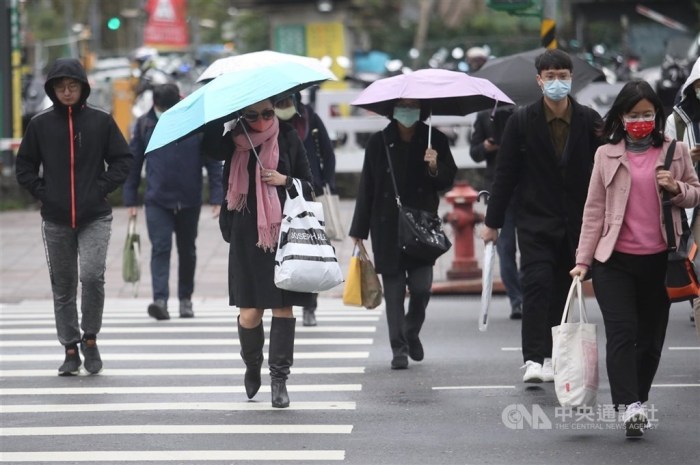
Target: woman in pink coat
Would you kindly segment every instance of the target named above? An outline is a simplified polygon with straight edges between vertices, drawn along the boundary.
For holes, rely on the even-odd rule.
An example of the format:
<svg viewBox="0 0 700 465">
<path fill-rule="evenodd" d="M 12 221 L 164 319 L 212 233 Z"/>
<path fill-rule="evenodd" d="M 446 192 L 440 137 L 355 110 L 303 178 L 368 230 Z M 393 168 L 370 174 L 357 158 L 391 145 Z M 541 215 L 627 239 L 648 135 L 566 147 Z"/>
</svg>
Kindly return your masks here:
<svg viewBox="0 0 700 465">
<path fill-rule="evenodd" d="M 627 437 L 640 438 L 648 422 L 645 403 L 660 360 L 669 315 L 670 303 L 665 286 L 667 244 L 660 193 L 665 190 L 672 194 L 672 212 L 677 244 L 681 231 L 681 208 L 692 208 L 700 203 L 700 186 L 686 144 L 677 143 L 669 171 L 662 168 L 670 141 L 664 137 L 665 116 L 662 103 L 649 84 L 639 79 L 627 83 L 620 92 L 606 117 L 602 135 L 608 143 L 597 150 L 584 211 L 582 229 L 576 256 L 576 265 L 569 274 L 583 278 L 590 270 L 594 289 L 604 320 L 606 336 L 606 360 L 613 404 L 618 408 L 624 408 L 623 420 Z"/>
</svg>

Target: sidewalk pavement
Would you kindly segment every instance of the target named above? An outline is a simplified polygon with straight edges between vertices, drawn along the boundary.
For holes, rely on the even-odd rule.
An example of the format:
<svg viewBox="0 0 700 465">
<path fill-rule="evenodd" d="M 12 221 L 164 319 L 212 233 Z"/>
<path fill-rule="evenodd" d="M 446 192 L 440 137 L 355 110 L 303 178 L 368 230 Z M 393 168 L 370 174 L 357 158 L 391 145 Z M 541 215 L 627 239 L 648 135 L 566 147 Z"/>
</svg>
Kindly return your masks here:
<svg viewBox="0 0 700 465">
<path fill-rule="evenodd" d="M 0 212 L 0 302 L 16 302 L 27 299 L 52 299 L 51 290 L 40 227 L 41 221 L 39 210 Z M 221 237 L 217 220 L 213 219 L 209 206 L 202 206 L 197 243 L 197 266 L 195 278 L 195 296 L 199 298 L 220 298 L 228 296 L 227 268 L 228 264 L 228 245 Z M 128 215 L 126 208 L 114 208 L 112 230 L 107 259 L 105 293 L 107 298 L 125 298 L 134 296 L 134 286 L 122 281 L 122 252 L 126 236 Z M 149 265 L 150 249 L 143 210 L 139 210 L 137 230 L 141 236 L 142 255 L 141 262 L 142 279 L 137 290 L 139 298 L 151 298 L 151 281 Z M 352 241 L 348 238 L 343 241 L 334 241 L 339 262 L 344 273 L 347 269 L 352 252 Z M 435 265 L 435 282 L 445 281 L 447 271 L 451 265 L 455 247 L 441 257 Z M 174 242 L 171 262 L 170 285 L 171 298 L 177 295 L 177 254 Z M 341 212 L 346 230 L 349 228 L 354 208 L 354 199 L 342 199 Z M 342 297 L 343 285 L 321 294 L 326 297 Z M 480 262 L 483 256 L 483 243 L 475 237 L 476 255 Z M 438 212 L 441 216 L 450 210 L 450 205 L 443 201 Z M 447 231 L 451 239 L 453 232 L 448 224 Z M 367 248 L 371 251 L 371 241 L 366 241 Z"/>
</svg>

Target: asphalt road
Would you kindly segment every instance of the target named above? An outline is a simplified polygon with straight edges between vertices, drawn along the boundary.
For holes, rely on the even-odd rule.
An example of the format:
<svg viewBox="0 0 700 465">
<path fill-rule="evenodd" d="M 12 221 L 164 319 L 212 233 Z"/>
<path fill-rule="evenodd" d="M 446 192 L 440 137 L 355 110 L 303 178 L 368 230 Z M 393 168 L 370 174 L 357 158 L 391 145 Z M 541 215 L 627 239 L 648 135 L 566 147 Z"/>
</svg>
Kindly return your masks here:
<svg viewBox="0 0 700 465">
<path fill-rule="evenodd" d="M 424 362 L 411 362 L 408 370 L 389 370 L 390 351 L 382 312 L 345 307 L 337 298 L 322 298 L 317 328 L 305 328 L 298 322 L 295 364 L 289 381 L 291 408 L 271 409 L 267 373 L 263 370 L 263 388 L 253 401 L 247 401 L 242 385 L 243 371 L 235 329 L 235 313 L 222 298 L 195 299 L 196 319 L 157 322 L 145 316 L 146 299 L 108 299 L 100 342 L 106 369 L 98 376 L 56 377 L 56 369 L 63 359 L 57 342 L 49 300 L 0 304 L 0 463 L 163 463 L 196 464 L 259 463 L 432 464 L 579 464 L 662 463 L 666 465 L 696 463 L 700 415 L 700 343 L 688 317 L 687 305 L 673 305 L 664 353 L 651 395 L 655 422 L 642 441 L 626 441 L 617 421 L 610 421 L 601 414 L 610 400 L 604 364 L 602 322 L 594 300 L 588 299 L 589 316 L 599 325 L 600 367 L 599 409 L 586 418 L 567 417 L 557 405 L 553 384 L 525 385 L 521 381 L 520 323 L 508 320 L 508 305 L 503 297 L 494 298 L 488 332 L 477 331 L 478 297 L 433 297 L 422 336 L 426 353 Z"/>
</svg>

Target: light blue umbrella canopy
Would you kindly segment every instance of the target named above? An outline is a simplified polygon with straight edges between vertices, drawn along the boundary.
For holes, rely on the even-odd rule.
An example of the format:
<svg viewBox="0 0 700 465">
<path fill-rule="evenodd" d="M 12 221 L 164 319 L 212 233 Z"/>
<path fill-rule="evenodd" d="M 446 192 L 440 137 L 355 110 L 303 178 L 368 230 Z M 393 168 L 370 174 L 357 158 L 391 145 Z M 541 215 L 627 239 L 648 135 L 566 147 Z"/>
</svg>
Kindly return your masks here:
<svg viewBox="0 0 700 465">
<path fill-rule="evenodd" d="M 192 93 L 162 114 L 159 119 L 145 152 L 150 152 L 198 131 L 202 130 L 205 124 L 218 120 L 224 121 L 235 117 L 235 113 L 251 105 L 268 98 L 290 94 L 328 79 L 328 74 L 299 63 L 283 62 L 222 74 Z"/>
</svg>

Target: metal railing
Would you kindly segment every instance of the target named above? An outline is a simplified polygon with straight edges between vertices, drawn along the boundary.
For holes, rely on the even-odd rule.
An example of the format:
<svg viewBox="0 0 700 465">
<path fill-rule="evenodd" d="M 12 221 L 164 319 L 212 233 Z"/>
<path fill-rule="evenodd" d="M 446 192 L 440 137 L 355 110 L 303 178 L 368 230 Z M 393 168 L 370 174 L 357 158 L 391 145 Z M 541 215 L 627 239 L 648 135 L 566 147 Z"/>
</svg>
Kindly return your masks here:
<svg viewBox="0 0 700 465">
<path fill-rule="evenodd" d="M 364 155 L 364 143 L 369 135 L 382 129 L 388 124 L 388 119 L 349 105 L 362 90 L 346 90 L 344 91 L 317 91 L 315 109 L 323 121 L 332 139 L 336 140 L 338 144 L 335 150 L 336 158 L 336 172 L 361 172 Z M 469 139 L 476 114 L 471 114 L 463 117 L 449 116 L 436 116 L 432 117 L 433 124 L 444 132 L 453 142 L 451 148 L 453 156 L 459 168 L 477 168 L 485 165 L 475 163 L 469 155 Z M 343 113 L 351 114 L 343 117 Z"/>
</svg>

